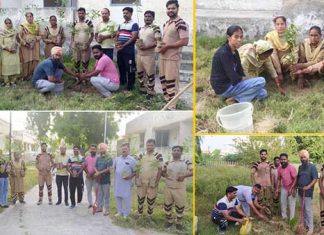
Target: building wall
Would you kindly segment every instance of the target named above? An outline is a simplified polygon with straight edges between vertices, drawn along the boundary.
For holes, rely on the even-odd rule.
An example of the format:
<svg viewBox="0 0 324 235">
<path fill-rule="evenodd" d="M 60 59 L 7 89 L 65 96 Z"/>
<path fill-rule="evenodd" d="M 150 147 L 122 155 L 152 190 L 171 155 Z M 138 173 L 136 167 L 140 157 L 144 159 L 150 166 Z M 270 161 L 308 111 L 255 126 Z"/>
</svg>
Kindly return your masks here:
<svg viewBox="0 0 324 235">
<path fill-rule="evenodd" d="M 176 113 L 176 115 L 172 112 L 147 112 L 131 121 L 126 124 L 126 135 L 143 132 L 143 130 L 162 127 L 175 123 L 187 120 L 191 120 L 189 121 L 192 122 L 192 112 L 186 112 L 188 111 L 182 112 L 180 111 Z"/>
<path fill-rule="evenodd" d="M 313 25 L 317 25 L 323 28 L 324 24 L 324 11 L 319 9 L 324 9 L 324 0 L 318 0 L 303 1 L 295 0 L 262 0 L 258 1 L 252 0 L 229 0 L 225 1 L 217 0 L 199 0 L 197 3 L 197 32 L 199 35 L 218 36 L 225 36 L 226 30 L 230 25 L 235 24 L 242 25 L 246 38 L 250 40 L 257 38 L 262 38 L 269 31 L 274 29 L 272 19 L 278 15 L 283 15 L 287 17 L 289 23 L 293 23 L 300 29 L 300 38 L 305 37 L 309 28 Z"/>
<path fill-rule="evenodd" d="M 6 140 L 8 138 L 9 132 L 9 123 L 1 119 L 0 120 L 0 149 L 3 150 L 5 146 Z"/>
<path fill-rule="evenodd" d="M 175 115 L 171 113 L 157 113 L 147 113 L 140 116 L 126 124 L 126 134 L 124 138 L 123 137 L 123 142 L 127 141 L 130 142 L 132 154 L 137 154 L 137 153 L 145 151 L 145 145 L 141 149 L 140 144 L 140 137 L 141 133 L 145 133 L 144 143 L 150 138 L 155 138 L 157 131 L 165 130 L 169 130 L 168 146 L 160 147 L 156 147 L 156 151 L 161 152 L 165 160 L 170 160 L 171 156 L 171 150 L 172 146 L 177 145 L 185 145 L 186 149 L 184 154 L 184 158 L 191 159 L 192 147 L 192 121 L 191 112 L 184 112 L 184 113 Z"/>
</svg>

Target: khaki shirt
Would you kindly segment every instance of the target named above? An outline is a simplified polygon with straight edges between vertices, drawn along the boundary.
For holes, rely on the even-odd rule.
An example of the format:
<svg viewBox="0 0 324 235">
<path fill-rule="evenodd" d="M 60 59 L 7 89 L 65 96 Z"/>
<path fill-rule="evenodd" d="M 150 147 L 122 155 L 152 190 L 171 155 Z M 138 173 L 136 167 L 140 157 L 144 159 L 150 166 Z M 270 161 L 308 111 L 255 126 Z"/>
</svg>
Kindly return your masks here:
<svg viewBox="0 0 324 235">
<path fill-rule="evenodd" d="M 54 156 L 49 153 L 44 153 L 46 154 L 41 153 L 36 156 L 36 167 L 38 170 L 40 175 L 41 174 L 50 174 L 51 167 L 53 166 L 54 162 Z"/>
<path fill-rule="evenodd" d="M 163 160 L 162 155 L 156 152 L 151 153 L 153 154 L 144 153 L 140 154 L 137 160 L 137 165 L 139 168 L 139 173 L 137 177 L 136 178 L 136 184 L 139 186 L 143 184 L 147 184 L 152 187 L 155 187 L 156 179 L 158 172 L 159 169 L 162 169 L 163 164 Z"/>
<path fill-rule="evenodd" d="M 163 170 L 165 173 L 165 182 L 167 187 L 176 189 L 185 188 L 186 186 L 186 179 L 181 182 L 177 180 L 179 176 L 183 176 L 187 174 L 192 171 L 192 164 L 190 161 L 186 160 L 179 160 L 177 161 L 170 161 L 165 163 Z"/>
<path fill-rule="evenodd" d="M 253 175 L 255 182 L 255 184 L 259 184 L 263 187 L 270 186 L 272 186 L 271 180 L 274 173 L 273 171 L 274 169 L 274 164 L 268 161 L 266 162 L 256 161 L 252 166 L 251 172 Z"/>
<path fill-rule="evenodd" d="M 93 31 L 93 25 L 91 21 L 90 20 L 86 20 L 82 22 L 77 21 L 73 24 L 74 36 L 74 42 L 81 43 L 87 43 L 89 40 Z"/>
<path fill-rule="evenodd" d="M 104 22 L 102 21 L 97 24 L 95 28 L 95 33 L 99 35 L 107 36 L 111 35 L 115 35 L 118 29 L 118 25 L 113 21 L 109 20 L 108 22 Z M 99 43 L 102 47 L 103 48 L 114 48 L 114 39 L 112 38 L 108 38 Z"/>
<path fill-rule="evenodd" d="M 172 44 L 184 38 L 189 38 L 189 28 L 186 22 L 178 16 L 178 17 L 172 20 L 167 21 L 164 25 L 163 28 L 163 37 L 162 41 L 167 44 Z M 172 48 L 168 49 L 165 53 L 160 55 L 161 59 L 172 60 L 179 60 L 181 59 L 181 55 L 182 47 L 177 47 L 179 48 Z"/>
<path fill-rule="evenodd" d="M 259 60 L 254 47 L 253 44 L 249 43 L 251 44 L 246 44 L 242 46 L 238 49 L 238 51 L 240 55 L 241 62 L 244 72 L 245 75 L 249 77 L 258 77 L 263 71 L 267 71 L 271 76 L 273 78 L 274 78 L 278 76 L 270 57 L 265 60 Z"/>
<path fill-rule="evenodd" d="M 161 32 L 159 26 L 157 26 L 152 24 L 150 25 L 141 27 L 139 31 L 139 39 L 142 40 L 143 44 L 146 46 L 152 46 L 156 44 L 156 41 L 160 39 L 161 37 Z M 150 49 L 146 50 L 142 50 L 137 47 L 137 53 L 144 56 L 147 55 L 154 55 L 155 53 L 155 48 L 153 47 Z"/>
</svg>

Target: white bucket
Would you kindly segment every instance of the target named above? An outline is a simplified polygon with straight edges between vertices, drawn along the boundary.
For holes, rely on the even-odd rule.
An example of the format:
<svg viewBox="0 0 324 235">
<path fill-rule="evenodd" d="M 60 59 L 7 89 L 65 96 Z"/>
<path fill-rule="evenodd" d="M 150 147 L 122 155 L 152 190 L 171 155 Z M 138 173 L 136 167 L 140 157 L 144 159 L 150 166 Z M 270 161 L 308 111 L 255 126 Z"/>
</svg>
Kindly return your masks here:
<svg viewBox="0 0 324 235">
<path fill-rule="evenodd" d="M 56 83 L 55 86 L 55 87 L 53 91 L 55 95 L 62 95 L 64 88 L 64 82 L 60 83 Z"/>
<path fill-rule="evenodd" d="M 220 126 L 224 128 L 226 132 L 253 132 L 253 116 L 252 118 L 253 111 L 253 107 L 252 103 L 248 102 L 241 102 L 243 103 L 238 103 L 227 106 L 217 111 L 216 118 L 217 121 Z"/>
</svg>

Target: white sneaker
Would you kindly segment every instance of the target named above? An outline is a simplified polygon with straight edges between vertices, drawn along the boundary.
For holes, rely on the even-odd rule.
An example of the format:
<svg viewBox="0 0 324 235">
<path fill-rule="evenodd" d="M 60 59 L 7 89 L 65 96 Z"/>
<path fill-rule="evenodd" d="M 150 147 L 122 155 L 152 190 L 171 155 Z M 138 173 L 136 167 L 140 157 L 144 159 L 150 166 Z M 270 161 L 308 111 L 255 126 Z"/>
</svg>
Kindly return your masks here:
<svg viewBox="0 0 324 235">
<path fill-rule="evenodd" d="M 114 217 L 118 217 L 122 215 L 120 214 L 119 212 L 115 214 Z"/>
</svg>

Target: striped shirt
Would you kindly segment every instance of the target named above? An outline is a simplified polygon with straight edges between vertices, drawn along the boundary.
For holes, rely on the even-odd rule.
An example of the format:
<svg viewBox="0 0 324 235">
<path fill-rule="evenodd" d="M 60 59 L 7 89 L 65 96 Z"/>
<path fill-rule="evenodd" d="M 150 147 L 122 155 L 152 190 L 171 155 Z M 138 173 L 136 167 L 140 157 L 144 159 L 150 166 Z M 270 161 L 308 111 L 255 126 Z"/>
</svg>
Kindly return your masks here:
<svg viewBox="0 0 324 235">
<path fill-rule="evenodd" d="M 131 37 L 132 39 L 132 33 L 134 33 L 138 34 L 139 30 L 139 27 L 137 23 L 136 23 L 132 20 L 131 20 L 127 22 L 126 21 L 120 25 L 119 24 L 118 31 L 118 41 L 122 44 L 126 43 Z M 134 42 L 128 45 L 121 50 L 119 51 L 121 52 L 129 54 L 134 54 L 135 52 L 135 40 Z"/>
<path fill-rule="evenodd" d="M 78 21 L 78 20 L 73 23 L 72 28 L 73 28 L 74 40 L 76 42 L 83 43 L 87 43 L 89 40 L 93 31 L 93 25 L 91 20 L 86 19 L 86 20 L 82 22 Z"/>
<path fill-rule="evenodd" d="M 181 18 L 178 16 L 177 18 L 173 19 L 169 19 L 163 26 L 163 37 L 162 41 L 167 44 L 173 44 L 180 40 L 181 39 L 185 38 L 189 38 L 189 27 L 185 21 Z M 164 53 L 160 55 L 161 60 L 162 59 L 169 60 L 179 60 L 181 59 L 181 55 L 182 47 L 178 47 L 174 48 L 170 48 Z"/>
</svg>

